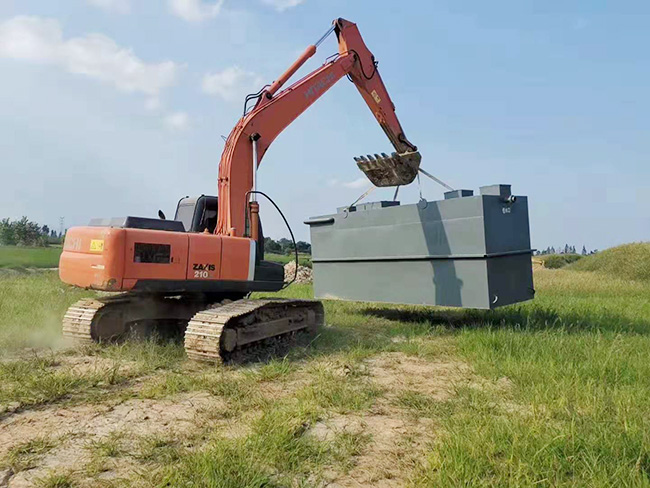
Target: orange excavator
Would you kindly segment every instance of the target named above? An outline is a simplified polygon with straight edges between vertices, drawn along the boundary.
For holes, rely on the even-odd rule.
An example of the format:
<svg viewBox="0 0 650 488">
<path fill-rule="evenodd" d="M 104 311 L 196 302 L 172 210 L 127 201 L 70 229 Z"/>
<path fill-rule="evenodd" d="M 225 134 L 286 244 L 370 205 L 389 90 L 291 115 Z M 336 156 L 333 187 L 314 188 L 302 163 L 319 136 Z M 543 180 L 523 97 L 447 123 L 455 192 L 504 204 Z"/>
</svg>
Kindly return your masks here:
<svg viewBox="0 0 650 488">
<path fill-rule="evenodd" d="M 395 153 L 355 158 L 358 166 L 375 186 L 398 186 L 411 183 L 418 174 L 420 154 L 405 136 L 391 100 L 379 74 L 376 60 L 363 41 L 355 24 L 338 18 L 323 37 L 304 52 L 281 77 L 246 99 L 244 114 L 228 136 L 219 166 L 218 197 L 204 196 L 180 199 L 174 220 L 168 220 L 159 212 L 160 219 L 129 217 L 117 219 L 93 219 L 88 226 L 68 229 L 60 261 L 59 274 L 63 282 L 83 288 L 112 292 L 101 298 L 80 300 L 68 309 L 63 320 L 63 335 L 82 342 L 118 340 L 128 334 L 171 325 L 184 330 L 186 351 L 190 358 L 211 361 L 227 361 L 257 351 L 290 343 L 299 336 L 314 333 L 325 321 L 322 303 L 310 300 L 246 299 L 253 291 L 277 291 L 286 286 L 283 266 L 264 260 L 264 241 L 259 215 L 258 191 L 256 185 L 256 171 L 268 147 L 282 131 L 338 81 L 346 76 L 353 82 L 395 149 Z M 316 53 L 317 48 L 332 32 L 338 37 L 338 53 L 319 68 L 283 90 L 283 86 L 306 61 Z M 255 100 L 249 111 L 246 105 Z"/>
</svg>

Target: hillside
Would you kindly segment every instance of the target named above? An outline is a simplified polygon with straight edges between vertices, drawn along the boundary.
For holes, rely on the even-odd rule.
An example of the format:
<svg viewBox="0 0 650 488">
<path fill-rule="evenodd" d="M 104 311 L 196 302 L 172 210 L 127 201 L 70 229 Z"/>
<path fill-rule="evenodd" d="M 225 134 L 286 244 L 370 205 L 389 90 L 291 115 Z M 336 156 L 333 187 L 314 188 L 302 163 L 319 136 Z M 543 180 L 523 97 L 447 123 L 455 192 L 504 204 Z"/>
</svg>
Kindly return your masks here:
<svg viewBox="0 0 650 488">
<path fill-rule="evenodd" d="M 608 275 L 616 278 L 646 281 L 650 281 L 650 242 L 644 243 L 636 243 L 623 245 L 609 249 L 587 257 L 568 266 L 567 269 L 582 271 L 590 271 Z"/>
</svg>

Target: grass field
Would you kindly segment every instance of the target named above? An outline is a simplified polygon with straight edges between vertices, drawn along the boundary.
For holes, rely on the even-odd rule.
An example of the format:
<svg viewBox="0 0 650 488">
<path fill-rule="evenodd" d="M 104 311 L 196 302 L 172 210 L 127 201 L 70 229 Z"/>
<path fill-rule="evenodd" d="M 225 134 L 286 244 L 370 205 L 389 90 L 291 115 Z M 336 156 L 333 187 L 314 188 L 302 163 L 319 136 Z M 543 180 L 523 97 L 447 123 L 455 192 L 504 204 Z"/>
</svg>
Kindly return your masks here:
<svg viewBox="0 0 650 488">
<path fill-rule="evenodd" d="M 295 255 L 289 255 L 270 253 L 265 253 L 265 258 L 266 260 L 283 264 L 286 264 L 291 261 L 295 261 Z M 311 255 L 299 253 L 299 265 L 304 266 L 311 267 Z"/>
<path fill-rule="evenodd" d="M 59 257 L 62 251 L 62 247 L 37 247 L 33 248 L 27 247 L 5 246 L 0 246 L 0 268 L 50 268 L 57 267 L 59 262 Z"/>
<path fill-rule="evenodd" d="M 7 472 L 13 480 L 39 486 L 249 487 L 312 486 L 590 486 L 650 486 L 650 283 L 615 278 L 592 272 L 540 269 L 535 271 L 536 301 L 491 312 L 386 306 L 358 303 L 326 302 L 327 326 L 314 342 L 266 364 L 227 367 L 196 364 L 185 359 L 181 343 L 148 341 L 101 347 L 65 348 L 58 336 L 58 321 L 66 306 L 85 294 L 58 284 L 55 273 L 3 274 L 0 278 L 0 356 L 0 425 L 0 481 Z M 282 292 L 284 296 L 310 297 L 312 287 L 300 284 Z"/>
</svg>

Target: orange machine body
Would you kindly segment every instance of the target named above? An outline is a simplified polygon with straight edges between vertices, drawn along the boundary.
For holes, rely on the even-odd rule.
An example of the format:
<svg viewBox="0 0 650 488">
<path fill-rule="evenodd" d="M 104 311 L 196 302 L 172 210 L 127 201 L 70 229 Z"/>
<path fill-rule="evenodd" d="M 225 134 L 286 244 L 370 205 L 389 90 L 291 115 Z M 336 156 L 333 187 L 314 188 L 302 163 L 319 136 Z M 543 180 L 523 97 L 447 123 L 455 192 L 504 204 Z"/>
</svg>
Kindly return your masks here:
<svg viewBox="0 0 650 488">
<path fill-rule="evenodd" d="M 108 291 L 146 290 L 163 288 L 167 292 L 206 291 L 213 288 L 214 281 L 230 282 L 231 287 L 245 289 L 245 283 L 254 280 L 256 243 L 252 239 L 217 235 L 209 233 L 187 233 L 142 229 L 104 227 L 74 227 L 67 232 L 60 263 L 59 274 L 62 281 L 85 288 Z"/>
</svg>

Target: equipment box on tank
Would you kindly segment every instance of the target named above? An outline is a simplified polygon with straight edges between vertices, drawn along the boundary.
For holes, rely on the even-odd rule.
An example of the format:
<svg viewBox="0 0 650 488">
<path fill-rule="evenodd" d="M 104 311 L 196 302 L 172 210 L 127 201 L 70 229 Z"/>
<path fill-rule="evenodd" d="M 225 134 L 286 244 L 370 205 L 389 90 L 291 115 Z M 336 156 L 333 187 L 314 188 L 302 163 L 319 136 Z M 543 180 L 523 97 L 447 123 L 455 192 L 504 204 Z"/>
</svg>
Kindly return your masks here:
<svg viewBox="0 0 650 488">
<path fill-rule="evenodd" d="M 469 190 L 458 190 L 445 193 L 445 200 L 407 205 L 386 201 L 341 208 L 336 214 L 313 218 L 306 222 L 310 226 L 314 277 L 314 293 L 317 298 L 490 309 L 532 299 L 534 295 L 527 197 L 511 195 L 510 184 L 481 187 L 478 197 Z"/>
</svg>

